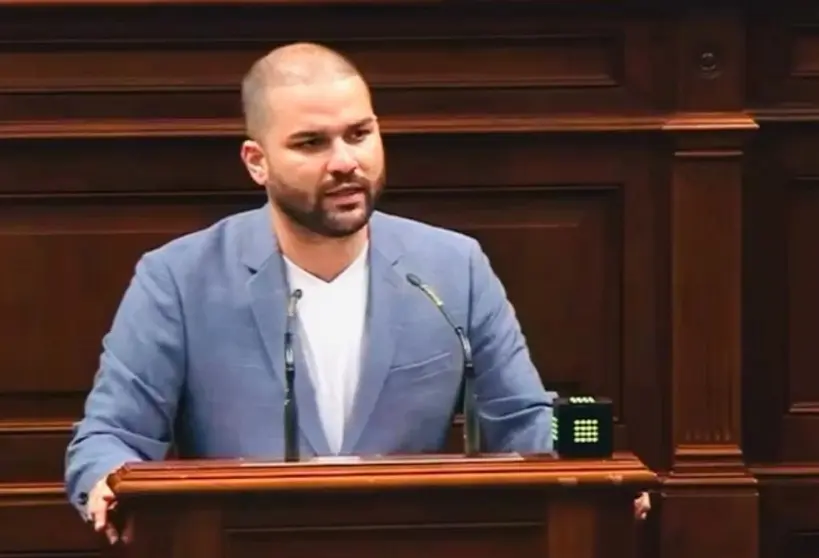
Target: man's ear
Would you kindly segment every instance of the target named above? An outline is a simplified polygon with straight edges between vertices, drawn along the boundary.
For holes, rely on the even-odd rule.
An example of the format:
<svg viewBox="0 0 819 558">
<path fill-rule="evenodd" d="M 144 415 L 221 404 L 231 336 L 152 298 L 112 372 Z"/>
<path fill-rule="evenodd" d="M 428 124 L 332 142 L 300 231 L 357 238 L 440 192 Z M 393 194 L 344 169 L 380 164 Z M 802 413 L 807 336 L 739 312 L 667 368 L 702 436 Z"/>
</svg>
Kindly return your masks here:
<svg viewBox="0 0 819 558">
<path fill-rule="evenodd" d="M 259 144 L 253 140 L 245 140 L 242 144 L 240 154 L 245 166 L 253 180 L 261 186 L 265 186 L 268 181 L 268 167 L 266 158 L 263 150 Z"/>
</svg>

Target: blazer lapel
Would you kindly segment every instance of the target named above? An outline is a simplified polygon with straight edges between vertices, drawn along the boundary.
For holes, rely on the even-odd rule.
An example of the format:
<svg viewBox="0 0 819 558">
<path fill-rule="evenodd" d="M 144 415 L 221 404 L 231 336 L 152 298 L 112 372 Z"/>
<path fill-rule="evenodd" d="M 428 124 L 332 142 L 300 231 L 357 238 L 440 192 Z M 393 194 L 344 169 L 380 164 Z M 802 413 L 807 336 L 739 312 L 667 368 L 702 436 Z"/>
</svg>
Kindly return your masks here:
<svg viewBox="0 0 819 558">
<path fill-rule="evenodd" d="M 362 349 L 362 362 L 359 384 L 350 418 L 346 426 L 341 453 L 347 454 L 352 453 L 363 432 L 374 409 L 391 367 L 402 323 L 401 301 L 403 283 L 401 278 L 394 269 L 399 253 L 391 243 L 387 231 L 378 227 L 378 214 L 371 221 L 370 275 L 367 317 Z"/>
<path fill-rule="evenodd" d="M 284 338 L 289 291 L 286 272 L 270 220 L 270 208 L 266 205 L 251 217 L 251 225 L 246 232 L 243 259 L 252 274 L 248 282 L 248 291 L 252 313 L 273 372 L 282 384 L 282 389 L 286 385 L 284 371 Z M 296 325 L 294 323 L 295 338 L 294 349 L 296 360 L 296 378 L 295 385 L 300 429 L 315 453 L 320 455 L 329 453 L 329 447 L 319 418 L 314 387 L 309 376 Z M 270 417 L 272 427 L 277 424 L 283 426 L 283 417 Z"/>
</svg>

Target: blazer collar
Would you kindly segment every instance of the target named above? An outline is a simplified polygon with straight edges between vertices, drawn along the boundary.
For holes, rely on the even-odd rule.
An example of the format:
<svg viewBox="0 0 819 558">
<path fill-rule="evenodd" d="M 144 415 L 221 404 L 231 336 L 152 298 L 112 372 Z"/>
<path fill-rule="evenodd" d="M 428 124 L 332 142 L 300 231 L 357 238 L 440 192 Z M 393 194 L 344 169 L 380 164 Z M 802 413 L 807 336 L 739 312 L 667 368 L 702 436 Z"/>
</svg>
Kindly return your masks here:
<svg viewBox="0 0 819 558">
<path fill-rule="evenodd" d="M 274 254 L 279 253 L 279 243 L 273 227 L 271 208 L 269 202 L 263 206 L 250 212 L 244 222 L 241 234 L 241 261 L 253 272 L 260 270 Z M 382 261 L 392 265 L 398 262 L 404 249 L 404 245 L 401 239 L 389 224 L 390 216 L 376 210 L 370 218 L 370 249 L 378 254 Z"/>
</svg>

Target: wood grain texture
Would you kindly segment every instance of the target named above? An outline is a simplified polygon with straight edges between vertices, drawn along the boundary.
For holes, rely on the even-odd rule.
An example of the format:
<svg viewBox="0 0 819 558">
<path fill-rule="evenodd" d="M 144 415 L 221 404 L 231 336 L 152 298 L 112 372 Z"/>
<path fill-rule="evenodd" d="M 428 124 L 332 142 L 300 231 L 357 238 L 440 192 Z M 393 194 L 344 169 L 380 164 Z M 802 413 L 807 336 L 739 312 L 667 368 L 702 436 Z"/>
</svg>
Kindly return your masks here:
<svg viewBox="0 0 819 558">
<path fill-rule="evenodd" d="M 450 454 L 435 455 L 367 457 L 336 460 L 329 458 L 299 463 L 274 463 L 227 460 L 193 460 L 127 464 L 111 475 L 109 484 L 125 503 L 133 496 L 229 493 L 256 491 L 269 493 L 327 491 L 371 489 L 381 491 L 444 487 L 465 488 L 484 486 L 488 487 L 603 486 L 633 486 L 636 491 L 654 486 L 657 479 L 656 475 L 630 454 L 618 453 L 610 460 L 601 461 L 579 460 L 562 460 L 549 456 L 502 454 L 468 458 Z"/>
<path fill-rule="evenodd" d="M 634 491 L 654 485 L 657 477 L 630 454 L 619 454 L 612 460 L 567 462 L 549 457 L 499 455 L 465 460 L 458 456 L 422 456 L 370 458 L 360 463 L 322 463 L 174 462 L 128 465 L 112 476 L 112 486 L 119 495 L 122 512 L 128 514 L 129 543 L 123 549 L 130 554 L 162 557 L 180 555 L 240 557 L 264 555 L 274 550 L 278 556 L 335 556 L 339 551 L 371 558 L 387 553 L 410 557 L 422 552 L 442 556 L 465 553 L 488 557 L 513 552 L 517 556 L 570 555 L 590 558 L 604 553 L 633 554 L 635 537 L 629 504 Z"/>
</svg>

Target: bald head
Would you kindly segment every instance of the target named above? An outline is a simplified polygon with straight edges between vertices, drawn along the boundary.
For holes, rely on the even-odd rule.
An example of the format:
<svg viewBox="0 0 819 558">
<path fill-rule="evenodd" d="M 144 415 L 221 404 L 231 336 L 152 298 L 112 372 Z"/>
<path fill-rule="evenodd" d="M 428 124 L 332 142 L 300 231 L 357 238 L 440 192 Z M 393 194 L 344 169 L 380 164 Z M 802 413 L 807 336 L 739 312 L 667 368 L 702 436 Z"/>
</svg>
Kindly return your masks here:
<svg viewBox="0 0 819 558">
<path fill-rule="evenodd" d="M 246 131 L 249 137 L 256 139 L 260 137 L 268 123 L 269 117 L 268 105 L 271 91 L 277 88 L 299 85 L 307 85 L 361 76 L 354 64 L 341 54 L 327 47 L 313 43 L 294 43 L 277 48 L 255 62 L 244 78 L 242 84 L 242 100 Z"/>
</svg>

